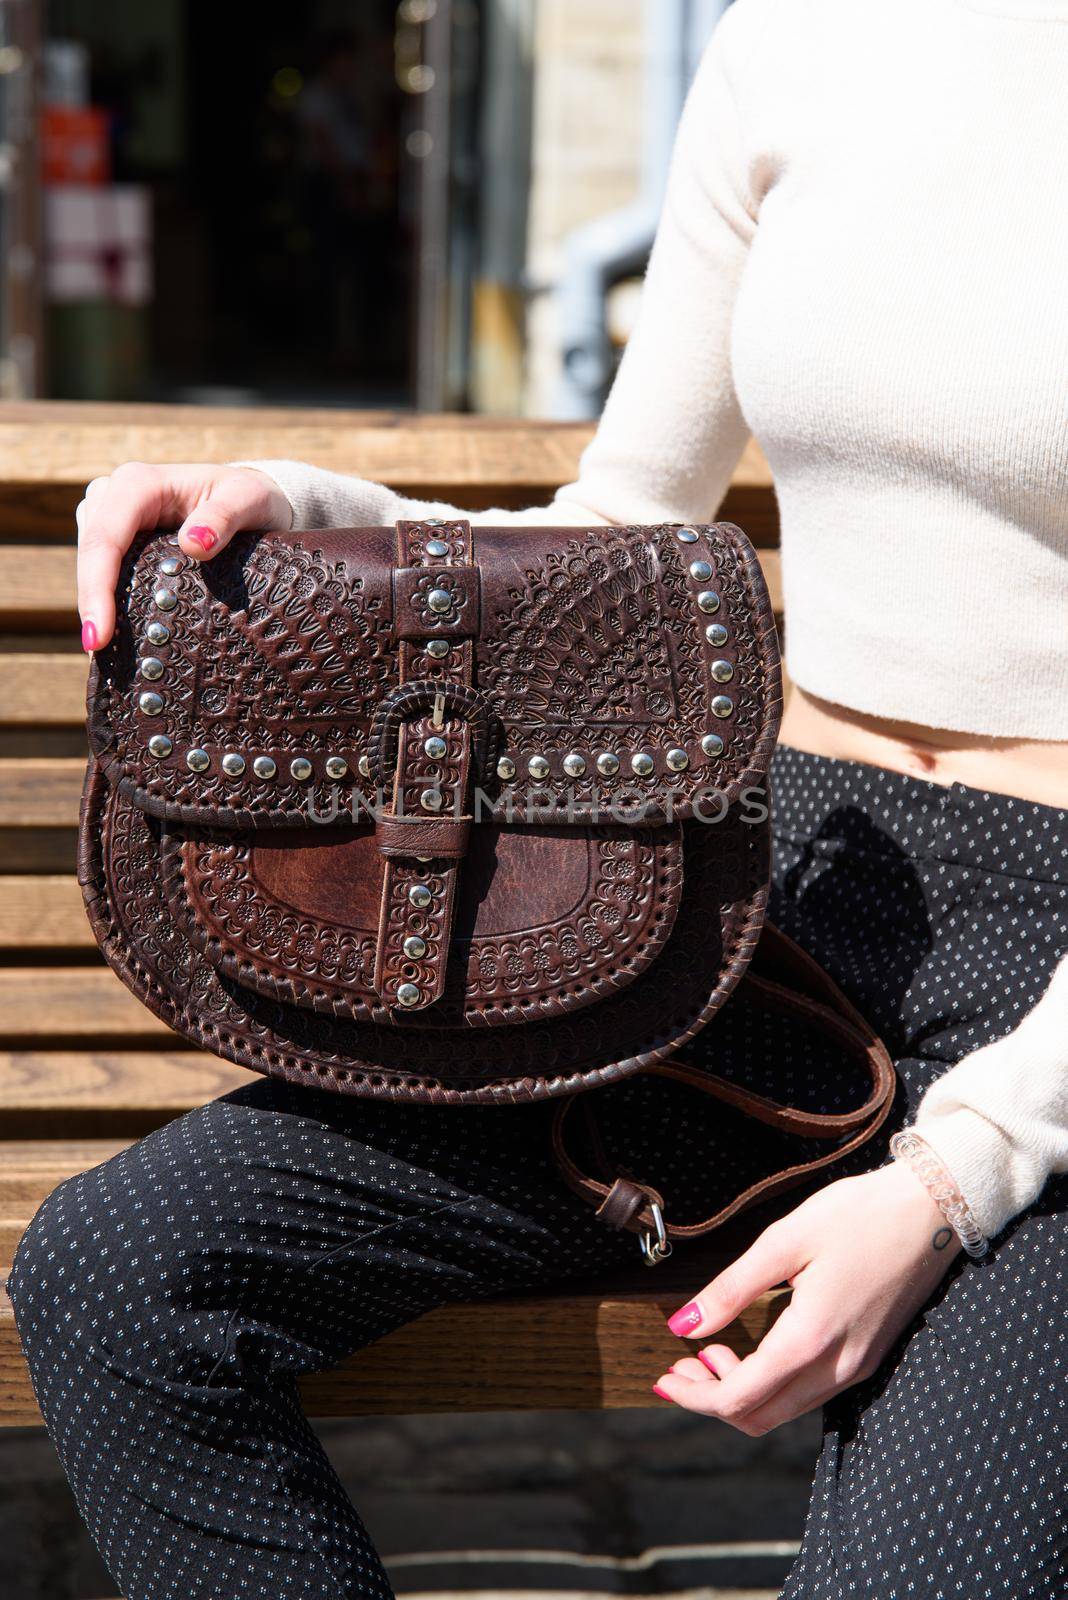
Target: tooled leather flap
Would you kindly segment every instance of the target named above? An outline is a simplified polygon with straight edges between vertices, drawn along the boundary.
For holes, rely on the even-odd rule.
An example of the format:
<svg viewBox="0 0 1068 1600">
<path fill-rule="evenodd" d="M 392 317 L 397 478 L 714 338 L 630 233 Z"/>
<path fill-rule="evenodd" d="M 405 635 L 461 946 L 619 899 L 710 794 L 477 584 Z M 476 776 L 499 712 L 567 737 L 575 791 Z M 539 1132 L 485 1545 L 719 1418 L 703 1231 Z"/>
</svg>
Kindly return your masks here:
<svg viewBox="0 0 1068 1600">
<path fill-rule="evenodd" d="M 90 740 L 105 772 L 144 810 L 175 822 L 242 828 L 305 825 L 329 819 L 366 821 L 389 795 L 376 776 L 375 724 L 380 705 L 402 680 L 441 678 L 453 651 L 473 651 L 473 683 L 492 729 L 473 794 L 474 816 L 528 826 L 650 821 L 710 812 L 764 776 L 777 730 L 782 697 L 773 619 L 755 553 L 733 525 L 571 528 L 477 527 L 477 584 L 470 568 L 433 583 L 419 568 L 420 541 L 449 545 L 464 524 L 412 524 L 410 567 L 397 568 L 392 527 L 239 536 L 209 564 L 188 560 L 166 533 L 139 536 L 123 569 L 117 639 L 96 657 L 90 680 Z M 409 652 L 409 671 L 401 675 L 400 651 Z"/>
</svg>

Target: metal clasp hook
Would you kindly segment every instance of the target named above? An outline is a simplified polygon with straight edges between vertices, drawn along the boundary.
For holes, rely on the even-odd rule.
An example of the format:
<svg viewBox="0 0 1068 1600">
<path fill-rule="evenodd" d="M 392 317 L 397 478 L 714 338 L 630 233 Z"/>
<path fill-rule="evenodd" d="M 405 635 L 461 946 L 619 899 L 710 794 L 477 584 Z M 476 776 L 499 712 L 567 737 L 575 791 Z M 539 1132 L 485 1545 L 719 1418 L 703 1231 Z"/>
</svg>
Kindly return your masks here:
<svg viewBox="0 0 1068 1600">
<path fill-rule="evenodd" d="M 653 1217 L 655 1234 L 648 1229 L 643 1229 L 639 1237 L 640 1246 L 644 1264 L 653 1268 L 671 1255 L 673 1247 L 668 1238 L 662 1210 L 658 1202 L 650 1198 L 649 1207 Z"/>
</svg>

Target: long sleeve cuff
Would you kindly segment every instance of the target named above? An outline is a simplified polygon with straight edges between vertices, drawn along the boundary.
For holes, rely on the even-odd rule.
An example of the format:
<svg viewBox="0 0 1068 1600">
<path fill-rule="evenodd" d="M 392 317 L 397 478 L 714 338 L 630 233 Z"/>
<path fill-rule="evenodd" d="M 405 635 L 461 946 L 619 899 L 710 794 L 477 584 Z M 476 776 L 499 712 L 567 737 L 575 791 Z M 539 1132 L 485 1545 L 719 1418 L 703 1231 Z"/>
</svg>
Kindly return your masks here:
<svg viewBox="0 0 1068 1600">
<path fill-rule="evenodd" d="M 407 516 L 415 520 L 423 517 L 456 515 L 455 508 L 439 503 L 406 499 L 383 485 L 364 478 L 337 473 L 294 460 L 267 459 L 238 461 L 228 464 L 253 468 L 272 478 L 292 507 L 292 526 L 294 530 L 352 526 L 379 526 Z"/>
<path fill-rule="evenodd" d="M 463 518 L 475 524 L 523 524 L 584 527 L 613 521 L 604 511 L 569 494 L 579 486 L 567 485 L 547 504 L 518 511 L 499 508 L 469 512 L 447 503 L 421 500 L 401 495 L 373 480 L 341 474 L 294 460 L 239 460 L 228 465 L 254 468 L 272 478 L 291 505 L 293 530 L 356 526 L 384 526 L 401 519 L 421 520 L 428 517 Z"/>
<path fill-rule="evenodd" d="M 1012 1033 L 965 1057 L 932 1085 L 921 1100 L 913 1126 L 950 1171 L 981 1228 L 989 1238 L 998 1234 L 1011 1218 L 1036 1200 L 1050 1175 L 1068 1171 L 1068 961 L 1061 961 L 1041 1001 Z"/>
<path fill-rule="evenodd" d="M 985 1237 L 995 1237 L 1014 1215 L 1024 1209 L 1040 1192 L 1048 1176 L 1048 1168 L 1036 1151 L 1016 1145 L 1001 1128 L 967 1105 L 942 1115 L 922 1110 L 914 1125 L 915 1129 L 951 1173 Z"/>
</svg>

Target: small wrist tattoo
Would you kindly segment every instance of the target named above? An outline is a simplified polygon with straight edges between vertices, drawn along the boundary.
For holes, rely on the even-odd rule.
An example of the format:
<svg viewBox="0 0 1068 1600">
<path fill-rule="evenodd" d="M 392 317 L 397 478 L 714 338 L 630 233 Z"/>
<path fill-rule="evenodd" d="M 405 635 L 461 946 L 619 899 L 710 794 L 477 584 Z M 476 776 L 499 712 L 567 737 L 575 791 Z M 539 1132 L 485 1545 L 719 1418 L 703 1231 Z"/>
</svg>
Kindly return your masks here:
<svg viewBox="0 0 1068 1600">
<path fill-rule="evenodd" d="M 941 1251 L 945 1249 L 954 1238 L 954 1231 L 948 1227 L 942 1227 L 933 1236 L 931 1241 L 933 1248 L 937 1251 Z"/>
</svg>

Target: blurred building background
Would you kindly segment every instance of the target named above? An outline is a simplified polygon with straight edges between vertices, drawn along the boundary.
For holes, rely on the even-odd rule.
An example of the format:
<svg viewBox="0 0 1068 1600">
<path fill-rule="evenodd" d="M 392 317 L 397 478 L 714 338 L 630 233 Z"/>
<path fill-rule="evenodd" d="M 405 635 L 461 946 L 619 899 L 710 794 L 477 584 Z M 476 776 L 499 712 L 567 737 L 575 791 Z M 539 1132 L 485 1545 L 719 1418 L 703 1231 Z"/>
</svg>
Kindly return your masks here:
<svg viewBox="0 0 1068 1600">
<path fill-rule="evenodd" d="M 562 416 L 595 415 L 633 312 L 681 101 L 701 48 L 729 0 L 267 0 L 226 5 L 195 0 L 0 0 L 0 395 L 14 397 L 389 406 Z"/>
</svg>

